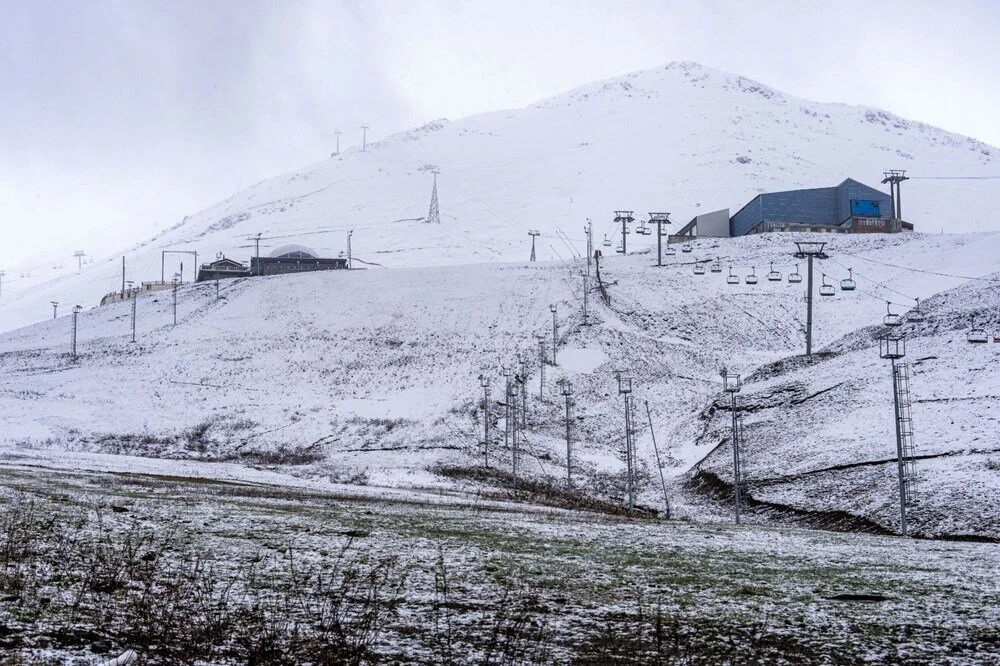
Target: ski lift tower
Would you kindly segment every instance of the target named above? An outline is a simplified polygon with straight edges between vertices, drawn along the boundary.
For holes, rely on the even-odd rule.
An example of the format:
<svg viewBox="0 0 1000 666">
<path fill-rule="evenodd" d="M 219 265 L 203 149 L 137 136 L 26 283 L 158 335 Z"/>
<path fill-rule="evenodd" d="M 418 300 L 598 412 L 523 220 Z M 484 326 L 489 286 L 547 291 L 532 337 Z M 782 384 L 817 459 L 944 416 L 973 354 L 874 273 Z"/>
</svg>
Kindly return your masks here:
<svg viewBox="0 0 1000 666">
<path fill-rule="evenodd" d="M 796 241 L 797 250 L 794 254 L 794 258 L 804 258 L 808 260 L 808 275 L 806 296 L 807 310 L 806 355 L 811 357 L 812 349 L 813 298 L 813 259 L 826 259 L 830 257 L 824 252 L 825 242 L 815 241 Z"/>
<path fill-rule="evenodd" d="M 662 225 L 671 223 L 669 217 L 669 213 L 663 212 L 649 212 L 650 224 L 656 224 L 657 230 L 657 266 L 662 266 L 662 239 L 664 236 Z"/>
<path fill-rule="evenodd" d="M 530 255 L 529 262 L 536 262 L 536 239 L 541 233 L 537 230 L 529 230 L 528 234 L 531 238 L 531 250 Z"/>
<path fill-rule="evenodd" d="M 915 446 L 913 436 L 908 364 L 896 362 L 906 356 L 905 336 L 891 333 L 880 338 L 880 357 L 891 361 L 893 380 L 896 443 L 900 505 L 900 530 L 902 536 L 908 536 L 907 519 L 907 508 L 916 504 Z"/>
<path fill-rule="evenodd" d="M 890 187 L 893 206 L 893 217 L 898 225 L 901 225 L 902 216 L 901 215 L 901 204 L 900 185 L 902 181 L 910 179 L 905 174 L 906 170 L 889 170 L 884 172 L 884 177 L 881 183 L 884 184 L 888 183 Z"/>
<path fill-rule="evenodd" d="M 742 500 L 741 494 L 742 474 L 741 449 L 741 433 L 736 401 L 736 394 L 742 389 L 741 378 L 739 374 L 731 373 L 724 368 L 719 372 L 723 380 L 723 391 L 731 395 L 732 433 L 733 465 L 733 478 L 735 523 L 740 525 L 740 511 Z"/>
<path fill-rule="evenodd" d="M 622 227 L 621 236 L 622 234 L 622 245 L 620 253 L 624 255 L 627 254 L 627 245 L 626 241 L 628 232 L 630 233 L 628 226 L 630 224 L 634 221 L 633 211 L 615 211 L 614 223 L 621 223 Z"/>
</svg>

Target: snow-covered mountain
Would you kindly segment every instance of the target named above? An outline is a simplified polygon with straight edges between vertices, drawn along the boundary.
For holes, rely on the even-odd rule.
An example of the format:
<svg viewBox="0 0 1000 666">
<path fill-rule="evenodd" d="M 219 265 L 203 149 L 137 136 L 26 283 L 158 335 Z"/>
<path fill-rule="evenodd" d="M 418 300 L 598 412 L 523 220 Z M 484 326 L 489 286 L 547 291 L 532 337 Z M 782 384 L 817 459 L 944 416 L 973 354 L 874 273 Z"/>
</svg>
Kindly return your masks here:
<svg viewBox="0 0 1000 666">
<path fill-rule="evenodd" d="M 591 84 L 522 109 L 482 114 L 454 122 L 439 120 L 369 145 L 366 152 L 356 147 L 298 171 L 264 181 L 179 222 L 175 227 L 131 249 L 98 258 L 77 276 L 74 260 L 8 269 L 0 307 L 0 330 L 9 330 L 48 317 L 50 300 L 91 305 L 120 285 L 120 254 L 127 255 L 129 280 L 160 279 L 162 250 L 196 250 L 202 260 L 218 253 L 245 259 L 254 251 L 247 236 L 264 233 L 263 251 L 291 241 L 309 246 L 326 256 L 344 251 L 347 231 L 354 228 L 354 254 L 371 265 L 398 267 L 522 260 L 529 252 L 528 229 L 540 229 L 539 257 L 565 259 L 582 249 L 582 225 L 591 218 L 599 238 L 610 233 L 614 209 L 667 210 L 681 223 L 698 213 L 725 207 L 738 208 L 760 191 L 834 185 L 849 176 L 877 186 L 884 168 L 904 168 L 914 176 L 997 176 L 1000 151 L 981 142 L 871 108 L 811 102 L 787 95 L 745 78 L 689 63 L 674 64 Z M 922 231 L 962 232 L 997 228 L 994 212 L 1000 200 L 995 180 L 919 180 L 915 178 L 903 186 L 903 215 Z M 442 225 L 425 224 L 434 169 L 438 171 Z M 193 258 L 167 254 L 167 277 L 184 262 L 186 278 L 191 278 Z"/>
<path fill-rule="evenodd" d="M 341 271 L 227 281 L 217 298 L 213 284 L 186 285 L 178 290 L 178 324 L 173 326 L 170 292 L 138 299 L 138 343 L 130 343 L 131 303 L 86 310 L 79 318 L 80 361 L 67 359 L 72 323 L 66 316 L 0 335 L 0 447 L 12 456 L 65 456 L 64 451 L 163 458 L 274 467 L 308 480 L 414 487 L 450 485 L 436 473 L 442 466 L 473 467 L 484 461 L 481 372 L 492 378 L 491 464 L 510 470 L 512 450 L 504 445 L 501 365 L 514 366 L 519 353 L 528 366 L 527 427 L 521 450 L 521 474 L 536 478 L 565 478 L 563 379 L 573 382 L 575 484 L 590 494 L 622 500 L 623 416 L 614 370 L 626 370 L 634 380 L 641 502 L 655 507 L 661 500 L 656 458 L 645 412 L 647 400 L 668 483 L 681 505 L 679 515 L 704 516 L 704 507 L 682 491 L 694 464 L 726 479 L 725 414 L 706 415 L 706 408 L 721 400 L 718 368 L 724 365 L 748 378 L 741 402 L 762 407 L 747 415 L 747 447 L 753 498 L 811 511 L 846 510 L 894 530 L 893 443 L 888 368 L 872 347 L 871 332 L 892 299 L 898 312 L 921 297 L 928 321 L 906 329 L 912 338 L 914 416 L 920 454 L 936 456 L 922 466 L 925 510 L 914 523 L 921 533 L 1000 535 L 995 517 L 984 521 L 980 509 L 998 502 L 995 404 L 1000 391 L 1000 345 L 968 346 L 965 331 L 971 313 L 993 334 L 1000 329 L 995 258 L 1000 252 L 1000 233 L 833 236 L 818 281 L 840 282 L 851 265 L 859 287 L 816 302 L 815 343 L 828 356 L 803 364 L 804 285 L 762 279 L 767 269 L 791 273 L 796 233 L 720 240 L 700 239 L 659 269 L 648 252 L 601 261 L 611 307 L 590 293 L 593 326 L 581 326 L 582 261 L 571 271 L 560 262 L 421 267 L 376 271 Z M 550 303 L 557 306 L 560 341 L 558 364 L 540 373 L 537 335 L 551 336 Z M 694 275 L 692 263 L 717 257 L 739 277 L 756 270 L 760 284 L 728 285 L 725 272 Z M 970 478 L 977 497 L 960 492 Z"/>
</svg>

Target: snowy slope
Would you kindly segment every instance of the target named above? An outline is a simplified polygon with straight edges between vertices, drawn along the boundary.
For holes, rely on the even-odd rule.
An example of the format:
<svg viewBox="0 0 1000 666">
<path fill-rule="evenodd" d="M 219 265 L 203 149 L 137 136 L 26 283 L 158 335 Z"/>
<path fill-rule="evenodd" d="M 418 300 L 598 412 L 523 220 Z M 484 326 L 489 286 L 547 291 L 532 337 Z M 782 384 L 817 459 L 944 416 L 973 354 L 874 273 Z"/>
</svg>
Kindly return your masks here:
<svg viewBox="0 0 1000 666">
<path fill-rule="evenodd" d="M 739 399 L 745 414 L 745 459 L 752 498 L 808 510 L 845 510 L 865 517 L 891 529 L 898 529 L 897 471 L 892 378 L 889 361 L 881 359 L 878 338 L 888 333 L 886 326 L 865 327 L 829 345 L 817 362 L 768 367 L 752 374 Z M 920 305 L 928 320 L 904 325 L 898 330 L 907 336 L 905 363 L 909 363 L 913 423 L 916 445 L 919 505 L 909 511 L 909 523 L 914 533 L 998 536 L 1000 528 L 1000 408 L 1000 345 L 991 341 L 1000 335 L 1000 272 L 942 293 Z M 732 483 L 729 411 L 713 409 L 702 440 L 725 441 L 701 467 Z M 989 335 L 990 344 L 967 343 L 971 315 Z"/>
<path fill-rule="evenodd" d="M 327 256 L 344 251 L 347 230 L 354 229 L 354 253 L 364 260 L 390 267 L 518 261 L 528 257 L 528 229 L 540 229 L 539 253 L 542 258 L 570 257 L 569 243 L 582 252 L 582 224 L 592 218 L 599 237 L 609 232 L 614 209 L 667 210 L 681 223 L 701 212 L 729 206 L 734 211 L 760 191 L 835 185 L 848 175 L 876 186 L 885 168 L 906 168 L 915 176 L 997 176 L 997 148 L 872 108 L 816 103 L 789 96 L 747 79 L 688 63 L 674 64 L 588 85 L 522 109 L 483 114 L 453 122 L 440 120 L 370 145 L 365 153 L 356 148 L 293 173 L 266 180 L 184 220 L 170 230 L 118 254 L 83 247 L 98 258 L 77 277 L 68 256 L 59 270 L 46 265 L 9 267 L 0 308 L 0 331 L 45 319 L 51 300 L 90 306 L 120 285 L 120 254 L 128 255 L 129 280 L 160 279 L 162 250 L 195 250 L 203 260 L 221 253 L 246 260 L 254 247 L 245 238 L 261 231 L 265 235 L 264 251 L 290 241 L 302 243 Z M 996 229 L 997 181 L 913 180 L 904 184 L 904 216 L 925 232 Z M 440 169 L 441 227 L 424 225 L 434 168 Z M 191 278 L 193 258 L 169 254 L 164 272 L 168 279 L 184 261 L 186 279 Z M 95 239 L 94 246 L 107 247 L 107 239 Z M 558 231 L 572 239 L 565 243 L 556 237 Z"/>
<path fill-rule="evenodd" d="M 718 398 L 718 369 L 722 364 L 744 374 L 802 351 L 803 287 L 785 282 L 729 286 L 722 274 L 692 275 L 692 261 L 719 257 L 739 275 L 764 273 L 772 261 L 785 275 L 792 270 L 793 234 L 770 234 L 750 238 L 697 241 L 693 254 L 679 254 L 657 269 L 650 254 L 606 258 L 601 268 L 613 301 L 608 308 L 589 298 L 597 325 L 580 327 L 582 277 L 562 263 L 489 264 L 323 273 L 230 281 L 216 300 L 213 284 L 186 286 L 179 289 L 179 324 L 172 328 L 170 293 L 140 298 L 138 344 L 129 343 L 129 303 L 94 309 L 80 315 L 80 361 L 74 364 L 66 357 L 71 319 L 50 320 L 0 336 L 0 445 L 54 451 L 75 450 L 273 466 L 305 478 L 419 487 L 445 484 L 433 471 L 442 465 L 476 465 L 482 461 L 482 403 L 478 375 L 485 370 L 493 381 L 493 463 L 509 469 L 512 451 L 502 445 L 499 366 L 514 363 L 518 352 L 528 361 L 529 417 L 521 473 L 559 478 L 565 474 L 564 405 L 557 381 L 573 381 L 576 479 L 588 491 L 617 500 L 622 498 L 622 413 L 613 369 L 627 370 L 635 380 L 642 502 L 658 505 L 658 476 L 644 411 L 647 400 L 671 485 L 682 486 L 689 469 L 719 445 L 723 422 L 701 420 L 706 405 Z M 816 345 L 821 348 L 880 321 L 887 297 L 901 303 L 906 298 L 872 283 L 883 283 L 909 296 L 924 298 L 967 282 L 960 276 L 989 274 L 1000 249 L 1000 233 L 965 235 L 838 236 L 830 238 L 830 257 L 820 268 L 838 281 L 846 271 L 839 264 L 855 266 L 860 290 L 816 303 Z M 548 366 L 541 400 L 536 334 L 551 334 L 550 303 L 558 304 L 561 339 L 559 367 Z M 774 437 L 777 446 L 766 475 L 798 474 L 828 463 L 787 453 L 796 440 Z M 883 384 L 884 365 L 866 348 L 857 362 L 846 357 L 834 374 L 861 383 Z M 885 428 L 884 410 L 857 411 L 859 430 Z M 956 437 L 990 438 L 990 421 L 970 419 Z M 950 374 L 928 380 L 915 374 L 916 391 L 949 391 Z M 843 460 L 867 461 L 864 438 L 844 451 Z M 963 308 L 988 308 L 984 301 L 960 299 L 953 322 L 960 324 Z M 891 503 L 891 488 L 877 486 L 865 501 Z M 980 361 L 959 355 L 952 359 L 958 373 L 980 366 Z M 848 497 L 828 494 L 831 502 L 847 510 L 865 510 Z M 983 394 L 1000 395 L 995 379 L 980 371 Z M 957 277 L 937 277 L 892 266 L 928 267 Z M 950 529 L 939 515 L 927 531 Z M 955 496 L 954 505 L 963 512 L 967 500 Z M 978 353 L 993 359 L 991 344 Z M 915 407 L 917 423 L 928 418 Z"/>
</svg>

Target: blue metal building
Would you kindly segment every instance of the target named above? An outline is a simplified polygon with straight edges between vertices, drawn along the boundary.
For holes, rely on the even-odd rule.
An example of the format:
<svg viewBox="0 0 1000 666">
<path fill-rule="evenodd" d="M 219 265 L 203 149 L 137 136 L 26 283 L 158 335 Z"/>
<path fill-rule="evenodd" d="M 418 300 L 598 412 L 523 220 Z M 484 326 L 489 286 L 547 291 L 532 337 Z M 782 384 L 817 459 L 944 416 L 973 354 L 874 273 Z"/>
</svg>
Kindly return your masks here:
<svg viewBox="0 0 1000 666">
<path fill-rule="evenodd" d="M 759 194 L 730 218 L 730 232 L 733 237 L 768 231 L 803 231 L 865 233 L 883 233 L 900 231 L 911 226 L 894 219 L 892 197 L 886 193 L 849 178 L 835 187 L 808 189 Z"/>
</svg>

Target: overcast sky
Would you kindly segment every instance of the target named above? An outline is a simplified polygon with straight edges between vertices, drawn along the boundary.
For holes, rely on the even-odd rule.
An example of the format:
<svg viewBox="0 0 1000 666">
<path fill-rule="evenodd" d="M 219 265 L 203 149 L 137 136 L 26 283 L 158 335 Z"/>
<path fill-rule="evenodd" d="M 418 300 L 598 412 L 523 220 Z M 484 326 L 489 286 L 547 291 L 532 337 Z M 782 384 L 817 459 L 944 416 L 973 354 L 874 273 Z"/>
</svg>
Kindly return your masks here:
<svg viewBox="0 0 1000 666">
<path fill-rule="evenodd" d="M 912 1 L 907 3 L 754 1 L 501 0 L 277 1 L 271 0 L 130 0 L 88 1 L 0 0 L 0 270 L 53 243 L 122 222 L 152 232 L 260 180 L 330 156 L 336 128 L 343 129 L 342 147 L 360 141 L 360 123 L 369 122 L 374 139 L 440 117 L 455 119 L 477 112 L 521 106 L 587 82 L 685 59 L 748 76 L 789 93 L 816 100 L 867 104 L 1000 145 L 1000 48 L 1000 1 Z"/>
</svg>

